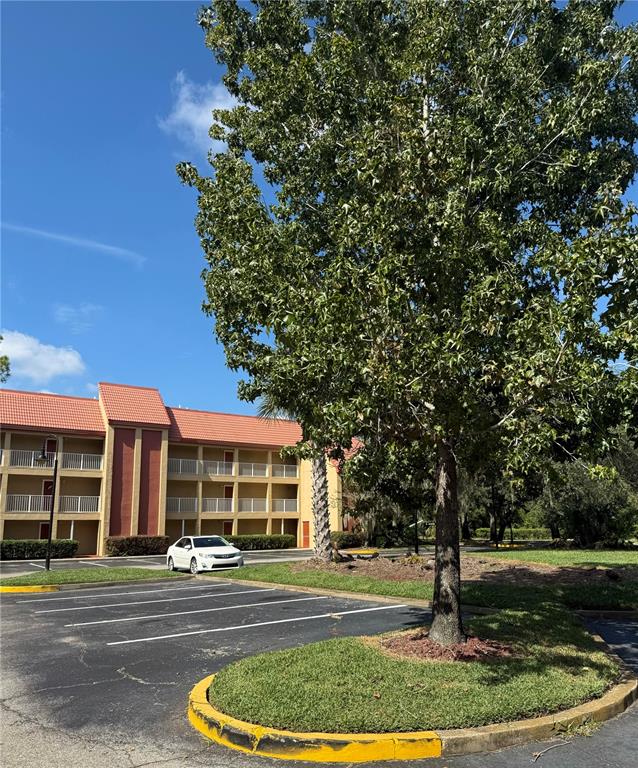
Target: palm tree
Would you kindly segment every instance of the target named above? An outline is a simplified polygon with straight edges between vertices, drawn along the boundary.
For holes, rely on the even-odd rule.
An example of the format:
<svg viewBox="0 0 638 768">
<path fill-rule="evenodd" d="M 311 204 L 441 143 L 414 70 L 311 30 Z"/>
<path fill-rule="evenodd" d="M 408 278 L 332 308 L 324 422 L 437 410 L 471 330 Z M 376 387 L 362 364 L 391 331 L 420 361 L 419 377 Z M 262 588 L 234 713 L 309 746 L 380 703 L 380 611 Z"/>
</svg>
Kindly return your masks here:
<svg viewBox="0 0 638 768">
<path fill-rule="evenodd" d="M 332 558 L 332 547 L 330 537 L 330 517 L 326 451 L 311 443 L 312 454 L 311 463 L 312 495 L 312 510 L 314 530 L 314 553 L 315 557 L 328 561 Z M 265 419 L 288 419 L 299 421 L 292 413 L 285 408 L 278 405 L 270 394 L 265 394 L 260 399 L 258 406 L 258 415 Z"/>
</svg>

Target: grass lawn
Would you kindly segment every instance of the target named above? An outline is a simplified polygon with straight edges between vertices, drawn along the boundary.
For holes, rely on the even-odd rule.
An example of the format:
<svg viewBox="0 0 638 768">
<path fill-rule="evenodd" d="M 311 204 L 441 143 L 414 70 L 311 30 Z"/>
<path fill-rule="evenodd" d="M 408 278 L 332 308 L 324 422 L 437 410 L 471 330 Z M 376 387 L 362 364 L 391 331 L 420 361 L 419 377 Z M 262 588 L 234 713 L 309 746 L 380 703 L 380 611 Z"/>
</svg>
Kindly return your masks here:
<svg viewBox="0 0 638 768">
<path fill-rule="evenodd" d="M 482 581 L 464 582 L 462 597 L 464 604 L 498 608 L 518 607 L 531 609 L 542 603 L 561 603 L 571 608 L 594 609 L 638 609 L 638 582 L 630 582 L 587 585 L 586 590 L 580 585 L 532 588 L 510 584 Z M 433 584 L 424 580 L 394 581 L 344 573 L 311 570 L 305 571 L 295 571 L 292 563 L 273 563 L 247 566 L 237 571 L 220 572 L 213 575 L 223 578 L 235 578 L 281 584 L 339 590 L 347 592 L 428 600 L 432 598 Z"/>
<path fill-rule="evenodd" d="M 208 695 L 213 706 L 240 719 L 272 727 L 301 731 L 378 732 L 470 727 L 556 712 L 601 695 L 618 676 L 617 666 L 567 612 L 553 608 L 542 612 L 506 611 L 473 620 L 470 624 L 471 633 L 511 644 L 514 656 L 491 661 L 441 662 L 397 659 L 358 638 L 338 638 L 293 649 L 250 657 L 225 667 L 214 679 Z"/>
<path fill-rule="evenodd" d="M 100 568 L 89 568 L 58 569 L 47 572 L 43 571 L 20 576 L 6 577 L 0 579 L 0 586 L 15 586 L 48 585 L 83 583 L 96 583 L 130 581 L 154 579 L 174 578 L 178 575 L 173 572 L 136 567 L 116 567 Z"/>
<path fill-rule="evenodd" d="M 511 550 L 496 549 L 477 553 L 463 553 L 470 556 L 483 558 L 490 557 L 506 560 L 511 560 L 560 566 L 605 566 L 609 567 L 638 566 L 638 550 L 593 550 L 517 549 Z"/>
</svg>

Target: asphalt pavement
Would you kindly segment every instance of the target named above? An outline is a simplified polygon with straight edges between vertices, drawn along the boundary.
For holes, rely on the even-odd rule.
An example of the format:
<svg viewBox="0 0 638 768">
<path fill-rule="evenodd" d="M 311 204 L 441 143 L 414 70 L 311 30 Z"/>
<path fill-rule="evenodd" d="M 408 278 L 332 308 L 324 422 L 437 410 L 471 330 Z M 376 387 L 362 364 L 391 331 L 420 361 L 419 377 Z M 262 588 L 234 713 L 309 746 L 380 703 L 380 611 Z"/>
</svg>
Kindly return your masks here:
<svg viewBox="0 0 638 768">
<path fill-rule="evenodd" d="M 80 765 L 92 768 L 137 768 L 156 765 L 165 768 L 267 768 L 276 762 L 235 752 L 207 742 L 192 728 L 185 717 L 188 692 L 196 682 L 234 660 L 268 650 L 292 647 L 336 636 L 370 634 L 416 625 L 428 620 L 419 608 L 253 587 L 204 577 L 190 582 L 119 585 L 47 594 L 3 595 L 1 636 L 3 768 L 37 765 L 56 768 Z M 514 768 L 531 765 L 534 753 L 553 747 L 539 758 L 537 765 L 554 768 L 634 768 L 638 751 L 638 708 L 634 708 L 595 731 L 591 737 L 578 737 L 566 744 L 555 742 L 533 744 L 492 754 L 418 762 L 433 768 Z M 592 629 L 606 637 L 638 672 L 638 622 L 592 622 Z M 394 762 L 369 765 L 398 767 L 409 764 Z M 305 763 L 284 761 L 280 764 L 298 768 Z"/>
</svg>

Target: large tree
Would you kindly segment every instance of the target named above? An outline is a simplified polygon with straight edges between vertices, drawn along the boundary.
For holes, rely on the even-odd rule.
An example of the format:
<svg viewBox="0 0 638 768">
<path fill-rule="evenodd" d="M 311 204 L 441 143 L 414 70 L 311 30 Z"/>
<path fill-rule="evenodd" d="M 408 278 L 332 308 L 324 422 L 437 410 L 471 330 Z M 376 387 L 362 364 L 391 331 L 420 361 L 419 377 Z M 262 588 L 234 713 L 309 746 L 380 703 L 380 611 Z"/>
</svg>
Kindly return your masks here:
<svg viewBox="0 0 638 768">
<path fill-rule="evenodd" d="M 250 400 L 269 390 L 303 421 L 305 438 L 319 445 L 348 445 L 351 438 L 408 445 L 418 438 L 436 451 L 436 572 L 431 638 L 445 644 L 464 640 L 460 606 L 457 463 L 497 439 L 512 471 L 519 471 L 554 443 L 566 444 L 566 425 L 577 424 L 582 445 L 605 413 L 629 418 L 636 402 L 636 369 L 630 367 L 620 381 L 609 365 L 622 356 L 635 361 L 638 264 L 633 208 L 622 197 L 636 170 L 637 32 L 613 23 L 617 2 L 452 0 L 437 3 L 418 0 L 261 0 L 250 6 L 230 0 L 217 0 L 199 16 L 207 44 L 225 70 L 224 82 L 238 105 L 216 113 L 211 135 L 226 142 L 228 151 L 211 156 L 212 176 L 203 175 L 191 164 L 179 165 L 180 177 L 200 193 L 196 225 L 209 267 L 204 274 L 207 302 L 230 366 L 248 374 L 240 393 Z"/>
</svg>

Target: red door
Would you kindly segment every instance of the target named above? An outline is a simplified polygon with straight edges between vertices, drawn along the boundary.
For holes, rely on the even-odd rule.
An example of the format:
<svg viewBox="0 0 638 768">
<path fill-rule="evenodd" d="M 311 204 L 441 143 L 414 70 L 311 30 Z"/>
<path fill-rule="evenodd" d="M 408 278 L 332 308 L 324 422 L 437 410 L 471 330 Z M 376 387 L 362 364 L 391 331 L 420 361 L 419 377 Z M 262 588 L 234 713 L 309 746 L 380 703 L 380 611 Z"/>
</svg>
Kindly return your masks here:
<svg viewBox="0 0 638 768">
<path fill-rule="evenodd" d="M 302 548 L 310 548 L 310 540 L 309 521 L 302 521 Z"/>
<path fill-rule="evenodd" d="M 234 459 L 234 452 L 232 451 L 225 451 L 224 454 L 224 462 L 231 463 L 233 463 Z"/>
<path fill-rule="evenodd" d="M 48 522 L 41 522 L 40 525 L 39 534 L 39 538 L 42 539 L 48 539 L 49 531 L 49 527 L 50 527 Z"/>
<path fill-rule="evenodd" d="M 225 520 L 224 522 L 223 520 L 223 534 L 224 536 L 228 536 L 232 535 L 233 522 Z"/>
<path fill-rule="evenodd" d="M 227 499 L 232 499 L 233 497 L 233 486 L 231 485 L 228 485 L 224 486 L 224 498 Z"/>
<path fill-rule="evenodd" d="M 57 441 L 54 439 L 47 439 L 45 448 L 47 456 L 51 456 L 52 461 L 56 452 L 57 445 Z"/>
<path fill-rule="evenodd" d="M 51 499 L 53 492 L 53 480 L 44 480 L 42 484 L 42 497 L 49 497 L 47 501 L 43 499 L 44 502 L 42 506 L 43 511 L 50 512 L 50 506 L 52 499 Z M 45 538 L 49 535 L 47 534 L 44 538 Z"/>
</svg>

